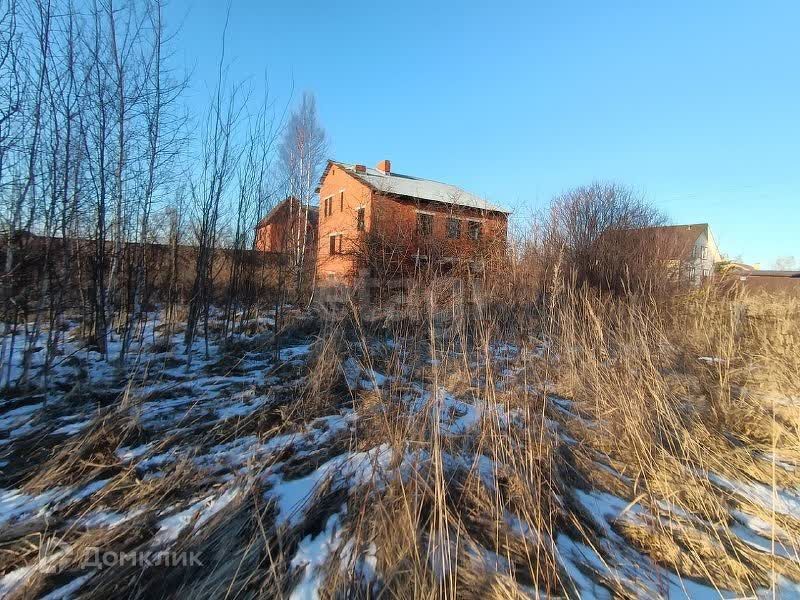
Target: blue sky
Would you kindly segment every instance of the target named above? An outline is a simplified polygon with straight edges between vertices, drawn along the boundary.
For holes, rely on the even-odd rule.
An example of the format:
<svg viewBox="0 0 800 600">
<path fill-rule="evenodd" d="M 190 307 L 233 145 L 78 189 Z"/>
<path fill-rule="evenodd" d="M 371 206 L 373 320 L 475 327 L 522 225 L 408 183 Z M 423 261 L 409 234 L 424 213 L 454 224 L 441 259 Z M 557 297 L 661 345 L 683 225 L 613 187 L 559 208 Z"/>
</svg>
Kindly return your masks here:
<svg viewBox="0 0 800 600">
<path fill-rule="evenodd" d="M 768 267 L 780 255 L 800 256 L 800 3 L 795 1 L 587 2 L 342 2 L 233 0 L 227 49 L 232 79 L 251 79 L 259 88 L 266 72 L 274 95 L 284 103 L 308 90 L 315 93 L 333 159 L 372 165 L 388 157 L 396 171 L 450 182 L 512 208 L 520 215 L 545 207 L 551 197 L 574 186 L 597 180 L 613 180 L 640 190 L 676 223 L 710 222 L 723 252 Z M 194 72 L 191 103 L 204 101 L 218 61 L 225 4 L 219 0 L 174 0 L 169 10 L 170 25 L 179 27 L 176 59 Z"/>
</svg>

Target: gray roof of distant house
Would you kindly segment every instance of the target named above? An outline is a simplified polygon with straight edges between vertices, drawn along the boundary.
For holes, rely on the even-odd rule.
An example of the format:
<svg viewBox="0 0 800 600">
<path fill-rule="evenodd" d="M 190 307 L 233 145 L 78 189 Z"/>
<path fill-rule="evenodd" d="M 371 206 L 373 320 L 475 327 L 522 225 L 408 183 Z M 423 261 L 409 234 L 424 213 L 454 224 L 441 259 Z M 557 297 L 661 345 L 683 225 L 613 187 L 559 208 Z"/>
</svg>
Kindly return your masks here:
<svg viewBox="0 0 800 600">
<path fill-rule="evenodd" d="M 374 189 L 384 193 L 398 195 L 416 199 L 456 205 L 481 210 L 510 214 L 510 211 L 455 186 L 440 182 L 392 172 L 387 174 L 377 169 L 366 167 L 365 173 L 355 171 L 355 165 L 331 161 L 331 163 L 343 168 L 356 177 Z"/>
</svg>

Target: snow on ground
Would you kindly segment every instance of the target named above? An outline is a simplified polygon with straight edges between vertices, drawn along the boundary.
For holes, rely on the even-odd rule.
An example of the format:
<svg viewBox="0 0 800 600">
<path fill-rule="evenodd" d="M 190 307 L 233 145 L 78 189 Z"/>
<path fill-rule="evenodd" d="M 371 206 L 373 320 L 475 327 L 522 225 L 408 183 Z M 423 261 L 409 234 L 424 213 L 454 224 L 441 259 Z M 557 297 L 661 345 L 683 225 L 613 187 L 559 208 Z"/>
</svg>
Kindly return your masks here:
<svg viewBox="0 0 800 600">
<path fill-rule="evenodd" d="M 293 590 L 290 596 L 290 600 L 316 600 L 320 597 L 320 593 L 323 582 L 322 574 L 322 568 L 332 555 L 342 544 L 342 538 L 340 530 L 341 524 L 340 514 L 336 513 L 329 518 L 323 531 L 315 536 L 308 536 L 300 542 L 298 549 L 291 562 L 292 567 L 302 569 L 302 578 Z M 346 507 L 342 506 L 341 513 L 346 513 Z"/>
<path fill-rule="evenodd" d="M 273 487 L 265 493 L 267 498 L 273 498 L 277 501 L 278 511 L 277 521 L 279 525 L 296 526 L 305 515 L 307 505 L 314 492 L 326 480 L 331 482 L 334 489 L 348 489 L 373 482 L 380 486 L 380 481 L 376 479 L 388 464 L 392 457 L 392 452 L 388 445 L 382 445 L 367 452 L 353 453 L 348 452 L 332 458 L 306 476 L 288 481 L 276 474 L 270 474 L 265 478 Z"/>
<path fill-rule="evenodd" d="M 0 490 L 0 526 L 5 526 L 10 523 L 13 523 L 19 520 L 24 516 L 31 516 L 42 513 L 45 508 L 57 498 L 63 497 L 64 492 L 57 488 L 33 497 L 17 489 L 5 490 Z"/>
<path fill-rule="evenodd" d="M 176 540 L 180 534 L 190 528 L 195 529 L 200 527 L 217 513 L 240 495 L 243 490 L 236 488 L 227 490 L 218 496 L 210 496 L 196 502 L 188 508 L 164 518 L 159 522 L 159 530 L 150 542 L 155 546 L 161 546 Z"/>
<path fill-rule="evenodd" d="M 320 492 L 349 494 L 365 485 L 380 491 L 396 472 L 405 477 L 431 458 L 425 447 L 410 448 L 400 457 L 386 442 L 358 452 L 350 446 L 360 417 L 350 402 L 333 402 L 328 412 L 303 422 L 288 422 L 286 416 L 304 386 L 304 367 L 313 354 L 313 339 L 295 339 L 275 356 L 271 347 L 257 345 L 255 336 L 236 333 L 236 341 L 250 346 L 230 361 L 215 341 L 206 357 L 204 344 L 196 341 L 190 367 L 180 332 L 168 340 L 159 339 L 157 318 L 151 317 L 131 353 L 137 363 L 128 365 L 128 380 L 91 350 L 83 347 L 74 332 L 68 332 L 63 357 L 55 362 L 53 380 L 60 393 L 0 399 L 0 485 L 0 529 L 25 525 L 43 517 L 52 518 L 59 532 L 114 528 L 133 521 L 149 509 L 156 517 L 147 547 L 170 548 L 246 498 L 254 481 L 263 491 L 260 499 L 275 506 L 275 527 L 285 531 L 297 530 L 311 515 Z M 649 518 L 645 507 L 605 491 L 576 489 L 573 497 L 600 536 L 597 548 L 562 532 L 554 540 L 564 567 L 582 597 L 611 598 L 610 590 L 598 582 L 604 577 L 617 579 L 646 596 L 718 598 L 721 592 L 703 583 L 679 577 L 632 548 L 613 526 L 618 522 Z M 466 439 L 488 418 L 509 429 L 523 423 L 518 409 L 488 405 L 481 397 L 458 395 L 444 386 L 435 387 L 414 377 L 409 366 L 390 376 L 349 356 L 342 364 L 342 375 L 351 393 L 386 393 L 393 385 L 404 385 L 400 400 L 410 416 L 427 415 L 450 441 Z M 54 453 L 67 444 L 124 418 L 135 421 L 134 432 L 120 438 L 104 457 L 92 458 L 96 467 L 113 466 L 87 479 L 32 492 L 16 474 L 24 465 L 25 443 Z M 337 556 L 367 582 L 378 582 L 376 546 L 368 543 L 357 555 L 353 542 L 342 533 L 348 507 L 345 503 L 324 519 L 321 529 L 298 540 L 289 563 L 299 574 L 290 598 L 319 598 L 326 565 Z M 123 476 L 132 476 L 140 487 L 174 476 L 182 469 L 196 469 L 195 487 L 176 490 L 159 505 L 117 508 L 109 492 Z M 732 513 L 732 533 L 753 549 L 798 561 L 795 536 L 742 511 Z M 784 515 L 800 515 L 799 490 L 773 490 L 761 484 L 709 473 L 709 479 L 725 491 Z M 588 429 L 597 427 L 568 400 L 550 395 L 545 423 L 567 446 L 577 444 L 560 422 L 566 419 Z M 489 488 L 497 486 L 498 464 L 486 454 L 442 455 L 444 469 L 474 471 Z M 54 557 L 44 556 L 10 568 L 0 576 L 0 597 L 21 587 L 34 573 L 41 572 Z M 513 363 L 521 350 L 513 344 L 495 344 L 488 359 L 496 361 L 500 375 L 496 389 L 506 389 L 517 373 Z M 45 597 L 69 597 L 92 584 L 94 573 L 88 570 L 64 580 Z M 508 560 L 485 548 L 472 549 L 472 559 L 497 572 L 509 572 Z M 511 514 L 507 526 L 525 538 L 538 534 Z M 796 584 L 784 578 L 776 584 L 786 598 L 800 591 Z M 450 567 L 437 558 L 442 545 L 430 540 L 433 562 L 443 574 Z M 625 482 L 625 477 L 598 459 L 597 468 Z M 18 378 L 23 366 L 17 362 L 4 371 Z M 43 366 L 43 350 L 32 359 L 33 370 Z M 83 387 L 68 402 L 63 400 L 79 381 Z M 428 367 L 439 367 L 446 356 L 430 358 Z M 110 355 L 119 351 L 119 340 L 110 339 Z M 270 328 L 272 318 L 261 318 L 254 324 Z M 797 466 L 784 461 L 777 465 L 789 471 Z M 158 339 L 159 350 L 149 349 Z M 309 466 L 298 470 L 304 459 Z"/>
</svg>

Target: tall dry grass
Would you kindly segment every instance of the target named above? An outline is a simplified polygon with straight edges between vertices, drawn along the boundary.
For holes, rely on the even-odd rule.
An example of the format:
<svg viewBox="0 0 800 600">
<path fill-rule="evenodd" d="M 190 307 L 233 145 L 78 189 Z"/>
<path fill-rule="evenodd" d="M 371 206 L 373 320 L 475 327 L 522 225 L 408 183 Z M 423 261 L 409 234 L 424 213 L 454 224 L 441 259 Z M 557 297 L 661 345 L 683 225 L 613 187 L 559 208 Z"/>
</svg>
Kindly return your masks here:
<svg viewBox="0 0 800 600">
<path fill-rule="evenodd" d="M 337 571 L 330 581 L 337 590 L 378 590 L 392 597 L 515 597 L 541 593 L 579 597 L 588 593 L 558 543 L 566 537 L 594 550 L 605 568 L 584 564 L 582 574 L 614 594 L 633 596 L 670 593 L 669 583 L 658 583 L 659 571 L 638 581 L 610 543 L 611 534 L 665 572 L 745 596 L 773 588 L 781 576 L 798 581 L 798 562 L 776 551 L 777 541 L 794 554 L 800 520 L 724 486 L 720 481 L 762 484 L 775 491 L 800 485 L 797 472 L 777 466 L 798 463 L 800 410 L 795 332 L 800 324 L 800 305 L 788 299 L 717 295 L 711 287 L 665 301 L 644 296 L 614 297 L 558 284 L 536 311 L 526 315 L 497 314 L 503 303 L 486 303 L 484 312 L 448 328 L 428 318 L 394 333 L 392 349 L 375 345 L 362 323 L 357 331 L 360 361 L 388 374 L 411 373 L 427 391 L 423 407 L 405 401 L 409 384 L 400 376 L 378 391 L 361 392 L 353 403 L 360 416 L 358 448 L 389 444 L 396 459 L 372 489 L 362 490 L 345 527 L 363 544 L 374 544 L 379 586 L 369 588 L 353 568 L 349 577 Z M 587 510 L 580 493 L 611 493 L 629 506 L 605 531 Z M 754 549 L 737 534 L 735 514 L 746 514 L 772 527 L 772 552 Z M 473 427 L 454 435 L 446 426 L 452 397 L 480 410 Z M 505 360 L 497 348 L 508 342 L 508 322 L 517 323 L 514 356 Z M 430 306 L 429 315 L 441 313 L 441 306 Z"/>
<path fill-rule="evenodd" d="M 326 314 L 323 323 L 287 340 L 315 334 L 304 366 L 279 366 L 287 400 L 243 421 L 210 429 L 197 423 L 205 447 L 251 432 L 264 441 L 288 432 L 302 434 L 313 420 L 353 409 L 352 430 L 339 433 L 320 447 L 280 453 L 262 464 L 251 463 L 235 482 L 243 491 L 208 523 L 178 539 L 176 550 L 199 550 L 209 560 L 203 569 L 103 571 L 90 581 L 84 597 L 114 595 L 288 598 L 305 573 L 293 559 L 303 541 L 326 533 L 335 516 L 341 529 L 330 540 L 331 553 L 320 574 L 322 598 L 453 598 L 594 597 L 606 593 L 616 597 L 673 597 L 681 579 L 744 597 L 770 592 L 783 580 L 800 581 L 800 518 L 781 506 L 781 491 L 800 489 L 800 385 L 798 381 L 800 302 L 772 297 L 725 296 L 707 288 L 676 297 L 609 296 L 567 284 L 558 276 L 545 294 L 520 296 L 520 286 L 488 288 L 489 296 L 464 308 L 459 297 L 418 296 L 414 314 L 373 322 L 353 308 L 348 316 Z M 127 537 L 144 544 L 157 526 L 161 508 L 179 496 L 202 495 L 202 475 L 187 462 L 166 477 L 143 481 L 113 456 L 119 446 L 142 442 L 139 425 L 121 409 L 101 414 L 102 426 L 68 444 L 25 483 L 29 493 L 99 477 L 114 477 L 103 500 L 125 510 L 148 506 L 142 516 L 106 538 L 98 530 L 68 533 L 73 547 L 128 547 Z M 280 523 L 261 474 L 279 464 L 285 481 L 306 476 L 326 461 L 346 453 L 371 457 L 370 478 L 342 487 L 337 471 L 320 481 L 295 524 Z M 25 531 L 6 546 L 5 562 L 14 567 L 30 562 L 38 550 Z M 761 548 L 742 535 L 749 518 L 760 525 Z M 41 577 L 27 586 L 27 593 L 52 589 L 52 580 Z M 159 442 L 153 452 L 182 442 L 172 437 Z M 219 361 L 230 373 L 230 356 Z"/>
</svg>

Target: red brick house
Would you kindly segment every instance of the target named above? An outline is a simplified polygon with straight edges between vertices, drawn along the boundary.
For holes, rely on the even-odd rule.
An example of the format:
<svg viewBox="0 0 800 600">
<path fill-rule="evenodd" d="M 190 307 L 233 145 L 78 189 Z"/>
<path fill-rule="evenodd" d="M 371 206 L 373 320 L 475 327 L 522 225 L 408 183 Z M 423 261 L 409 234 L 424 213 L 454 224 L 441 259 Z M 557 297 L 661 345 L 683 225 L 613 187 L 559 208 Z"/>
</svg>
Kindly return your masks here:
<svg viewBox="0 0 800 600">
<path fill-rule="evenodd" d="M 317 267 L 318 285 L 350 284 L 364 262 L 371 259 L 365 253 L 385 252 L 390 244 L 393 252 L 401 246 L 404 259 L 440 264 L 469 260 L 489 248 L 502 251 L 506 246 L 508 211 L 453 185 L 392 172 L 390 161 L 384 159 L 374 169 L 361 165 L 329 161 L 318 186 L 319 204 Z M 377 237 L 384 241 L 377 250 L 365 242 Z"/>
<path fill-rule="evenodd" d="M 318 207 L 314 206 L 303 205 L 295 197 L 288 197 L 273 208 L 270 213 L 260 220 L 256 226 L 255 239 L 254 245 L 256 250 L 267 252 L 282 253 L 289 253 L 305 241 L 305 251 L 306 255 L 313 258 L 317 246 L 318 216 Z M 305 228 L 305 235 L 301 234 Z"/>
</svg>

